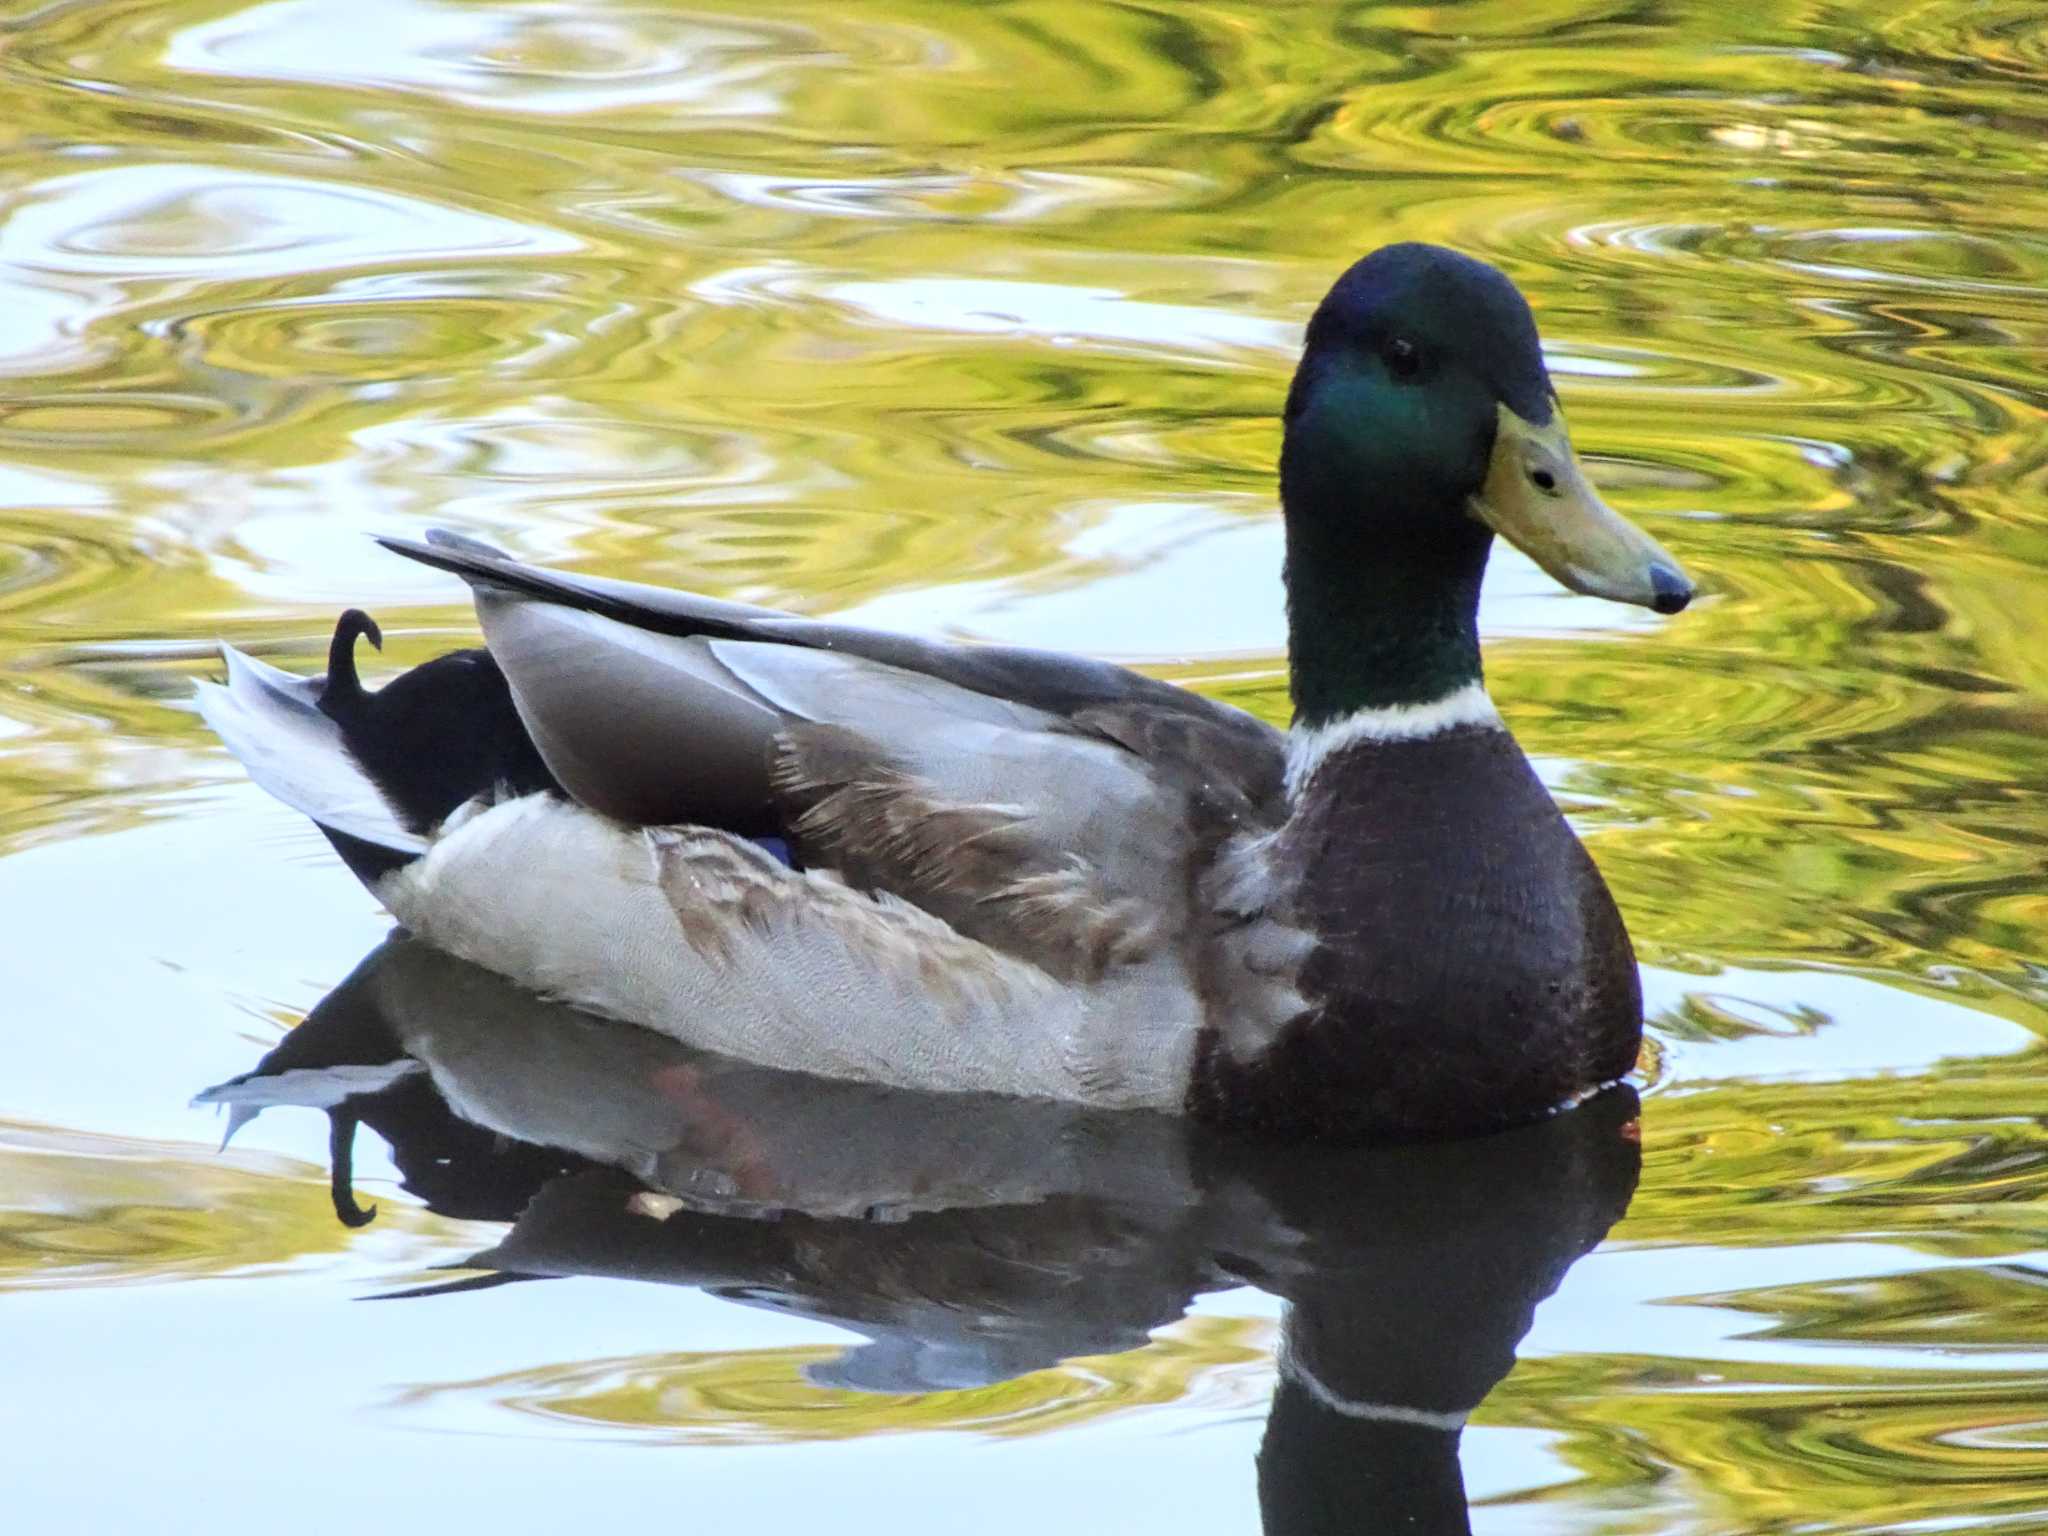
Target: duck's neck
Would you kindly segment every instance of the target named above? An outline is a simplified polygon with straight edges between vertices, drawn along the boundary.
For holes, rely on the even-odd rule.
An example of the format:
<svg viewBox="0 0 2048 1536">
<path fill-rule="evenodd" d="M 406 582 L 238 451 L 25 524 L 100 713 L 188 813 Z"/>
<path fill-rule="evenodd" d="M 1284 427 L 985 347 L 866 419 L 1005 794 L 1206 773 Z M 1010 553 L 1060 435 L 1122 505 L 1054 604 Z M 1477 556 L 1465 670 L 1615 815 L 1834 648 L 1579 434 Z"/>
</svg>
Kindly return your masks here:
<svg viewBox="0 0 2048 1536">
<path fill-rule="evenodd" d="M 1422 505 L 1415 496 L 1346 474 L 1334 457 L 1303 451 L 1291 439 L 1282 455 L 1281 482 L 1287 533 L 1286 582 L 1290 664 L 1297 731 L 1326 728 L 1361 712 L 1429 706 L 1479 689 L 1482 673 L 1476 611 L 1492 533 L 1460 508 Z"/>
</svg>

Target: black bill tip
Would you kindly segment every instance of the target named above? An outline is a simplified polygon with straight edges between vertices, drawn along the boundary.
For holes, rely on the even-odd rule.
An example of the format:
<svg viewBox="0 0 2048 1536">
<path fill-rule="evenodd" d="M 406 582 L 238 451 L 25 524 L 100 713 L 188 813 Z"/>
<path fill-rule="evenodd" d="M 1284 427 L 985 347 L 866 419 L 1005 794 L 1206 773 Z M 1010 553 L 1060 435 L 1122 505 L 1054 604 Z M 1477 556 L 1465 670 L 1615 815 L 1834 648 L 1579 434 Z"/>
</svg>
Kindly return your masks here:
<svg viewBox="0 0 2048 1536">
<path fill-rule="evenodd" d="M 1668 615 L 1678 613 L 1688 606 L 1695 593 L 1692 583 L 1673 567 L 1659 563 L 1651 565 L 1650 572 L 1653 600 L 1651 605 L 1656 612 Z"/>
</svg>

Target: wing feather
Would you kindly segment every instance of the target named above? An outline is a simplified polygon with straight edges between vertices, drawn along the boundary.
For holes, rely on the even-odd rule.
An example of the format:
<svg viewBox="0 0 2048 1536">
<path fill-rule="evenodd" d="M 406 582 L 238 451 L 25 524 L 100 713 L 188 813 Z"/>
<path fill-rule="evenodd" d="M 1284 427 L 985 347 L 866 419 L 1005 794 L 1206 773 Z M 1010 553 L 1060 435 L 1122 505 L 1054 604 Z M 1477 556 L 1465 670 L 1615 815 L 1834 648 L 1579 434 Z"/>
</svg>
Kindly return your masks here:
<svg viewBox="0 0 2048 1536">
<path fill-rule="evenodd" d="M 516 708 L 550 771 L 573 798 L 622 822 L 646 825 L 696 821 L 750 834 L 776 831 L 768 774 L 770 746 L 785 717 L 722 667 L 702 639 L 661 635 L 582 610 L 481 591 L 477 603 L 488 647 L 506 677 Z"/>
<path fill-rule="evenodd" d="M 1189 930 L 1193 870 L 1206 848 L 1271 816 L 1279 803 L 1284 753 L 1277 732 L 1238 711 L 1110 664 L 1044 653 L 935 644 L 625 583 L 533 570 L 476 544 L 392 545 L 472 582 L 489 645 L 548 767 L 576 799 L 619 820 L 644 825 L 696 824 L 789 837 L 804 868 L 833 872 L 860 890 L 897 897 L 1061 979 L 1094 982 L 1143 967 Z"/>
<path fill-rule="evenodd" d="M 1280 732 L 1240 710 L 1112 663 L 1064 653 L 1017 647 L 950 644 L 792 615 L 767 608 L 661 587 L 541 569 L 519 562 L 474 540 L 435 531 L 426 543 L 394 538 L 379 540 L 392 551 L 460 576 L 480 592 L 496 591 L 599 614 L 631 627 L 667 635 L 764 642 L 855 657 L 947 682 L 961 689 L 1072 721 L 1087 713 L 1106 723 L 1184 719 L 1199 744 L 1208 778 L 1258 802 L 1278 793 L 1286 746 Z"/>
</svg>

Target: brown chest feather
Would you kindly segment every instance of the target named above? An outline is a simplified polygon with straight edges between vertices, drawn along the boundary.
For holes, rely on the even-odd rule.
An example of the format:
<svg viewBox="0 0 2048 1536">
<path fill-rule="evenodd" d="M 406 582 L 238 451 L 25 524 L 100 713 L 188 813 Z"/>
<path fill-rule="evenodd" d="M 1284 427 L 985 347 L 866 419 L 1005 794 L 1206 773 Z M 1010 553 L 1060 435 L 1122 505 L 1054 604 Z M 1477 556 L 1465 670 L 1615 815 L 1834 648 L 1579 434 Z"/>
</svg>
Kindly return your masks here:
<svg viewBox="0 0 2048 1536">
<path fill-rule="evenodd" d="M 1469 1133 L 1533 1118 L 1631 1068 L 1640 1042 L 1641 999 L 1633 952 L 1603 880 L 1515 743 L 1505 731 L 1472 728 L 1417 741 L 1354 745 L 1325 761 L 1268 853 L 1275 887 L 1295 892 L 1290 922 L 1311 940 L 1294 981 L 1304 1009 L 1269 1039 L 1249 1037 L 1220 1018 L 1205 1032 L 1191 1089 L 1191 1108 L 1208 1118 L 1277 1133 L 1366 1137 Z"/>
</svg>

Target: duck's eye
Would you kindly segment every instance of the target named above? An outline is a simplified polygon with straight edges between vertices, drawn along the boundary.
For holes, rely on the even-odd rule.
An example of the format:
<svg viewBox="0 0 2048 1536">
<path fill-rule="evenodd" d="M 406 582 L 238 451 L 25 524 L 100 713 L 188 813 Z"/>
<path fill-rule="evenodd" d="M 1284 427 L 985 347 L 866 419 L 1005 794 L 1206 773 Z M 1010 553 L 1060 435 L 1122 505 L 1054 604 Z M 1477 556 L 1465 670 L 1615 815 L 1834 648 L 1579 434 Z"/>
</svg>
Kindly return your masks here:
<svg viewBox="0 0 2048 1536">
<path fill-rule="evenodd" d="M 1537 469 L 1531 472 L 1531 480 L 1538 488 L 1546 493 L 1554 493 L 1557 485 L 1556 476 L 1548 469 Z"/>
<path fill-rule="evenodd" d="M 1422 360 L 1420 351 L 1412 341 L 1404 337 L 1395 337 L 1387 343 L 1384 352 L 1385 363 L 1395 379 L 1406 380 L 1413 379 L 1421 372 Z"/>
</svg>

